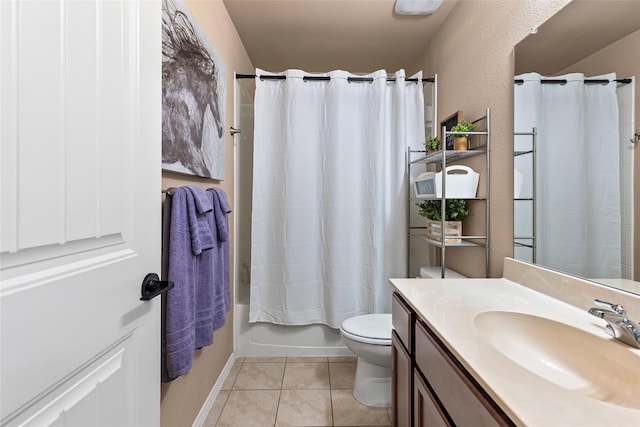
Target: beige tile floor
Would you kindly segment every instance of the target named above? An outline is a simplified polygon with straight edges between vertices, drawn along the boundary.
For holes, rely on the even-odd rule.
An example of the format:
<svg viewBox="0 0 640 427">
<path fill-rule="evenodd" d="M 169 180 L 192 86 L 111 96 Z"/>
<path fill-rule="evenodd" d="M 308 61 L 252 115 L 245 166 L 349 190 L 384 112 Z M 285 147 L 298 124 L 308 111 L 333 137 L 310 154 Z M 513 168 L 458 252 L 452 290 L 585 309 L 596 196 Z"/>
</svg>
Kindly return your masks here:
<svg viewBox="0 0 640 427">
<path fill-rule="evenodd" d="M 356 360 L 354 356 L 338 357 L 255 357 L 237 358 L 213 406 L 204 423 L 204 427 L 253 426 L 299 427 L 308 426 L 391 426 L 390 408 L 377 408 L 364 406 L 353 398 L 352 391 L 355 374 Z"/>
</svg>

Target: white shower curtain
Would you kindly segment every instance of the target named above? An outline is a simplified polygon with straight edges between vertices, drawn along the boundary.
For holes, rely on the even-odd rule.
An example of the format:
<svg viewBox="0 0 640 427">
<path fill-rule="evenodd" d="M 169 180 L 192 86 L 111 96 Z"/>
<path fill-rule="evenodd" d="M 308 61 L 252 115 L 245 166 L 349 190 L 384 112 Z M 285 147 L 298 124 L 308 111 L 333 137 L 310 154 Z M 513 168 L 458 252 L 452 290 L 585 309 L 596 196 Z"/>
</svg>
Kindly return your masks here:
<svg viewBox="0 0 640 427">
<path fill-rule="evenodd" d="M 337 329 L 347 317 L 365 313 L 390 312 L 390 290 L 388 279 L 392 277 L 406 277 L 406 184 L 404 176 L 406 147 L 410 145 L 418 148 L 424 140 L 423 83 L 406 82 L 402 69 L 395 74 L 396 82 L 387 82 L 387 73 L 382 70 L 363 77 L 373 77 L 373 82 L 349 82 L 347 77 L 362 77 L 339 71 L 314 75 L 296 69 L 284 72 L 286 80 L 256 79 L 252 219 L 250 321 L 294 325 L 321 323 Z M 331 81 L 304 81 L 305 76 L 329 76 Z M 273 74 L 257 69 L 256 75 Z M 411 78 L 423 78 L 420 72 Z"/>
<path fill-rule="evenodd" d="M 528 73 L 515 77 L 525 82 L 514 87 L 514 132 L 527 132 L 536 126 L 538 133 L 536 160 L 536 208 L 537 212 L 536 231 L 536 263 L 580 276 L 591 278 L 621 277 L 621 234 L 618 107 L 616 93 L 615 73 L 587 78 L 610 80 L 609 84 L 584 84 L 585 75 L 577 73 L 551 77 L 543 77 L 536 73 Z M 565 79 L 567 84 L 542 84 L 540 79 Z"/>
</svg>

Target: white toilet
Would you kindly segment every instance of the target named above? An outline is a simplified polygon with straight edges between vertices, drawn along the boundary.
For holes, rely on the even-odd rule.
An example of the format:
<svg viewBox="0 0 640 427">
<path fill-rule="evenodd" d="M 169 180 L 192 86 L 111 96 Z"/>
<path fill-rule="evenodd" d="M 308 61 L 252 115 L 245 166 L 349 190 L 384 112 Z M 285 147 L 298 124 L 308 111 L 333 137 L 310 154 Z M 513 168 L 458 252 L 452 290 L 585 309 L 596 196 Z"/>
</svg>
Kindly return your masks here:
<svg viewBox="0 0 640 427">
<path fill-rule="evenodd" d="M 346 319 L 342 324 L 340 330 L 343 342 L 358 357 L 353 395 L 358 401 L 368 406 L 391 407 L 391 342 L 392 320 L 391 314 L 367 314 Z"/>
<path fill-rule="evenodd" d="M 391 342 L 392 320 L 391 314 L 365 314 L 346 319 L 341 326 L 340 331 L 344 344 L 358 357 L 353 394 L 357 400 L 368 406 L 391 407 Z M 420 278 L 441 278 L 441 267 L 421 267 L 420 272 Z M 464 278 L 465 276 L 447 268 L 445 274 L 446 278 Z"/>
</svg>

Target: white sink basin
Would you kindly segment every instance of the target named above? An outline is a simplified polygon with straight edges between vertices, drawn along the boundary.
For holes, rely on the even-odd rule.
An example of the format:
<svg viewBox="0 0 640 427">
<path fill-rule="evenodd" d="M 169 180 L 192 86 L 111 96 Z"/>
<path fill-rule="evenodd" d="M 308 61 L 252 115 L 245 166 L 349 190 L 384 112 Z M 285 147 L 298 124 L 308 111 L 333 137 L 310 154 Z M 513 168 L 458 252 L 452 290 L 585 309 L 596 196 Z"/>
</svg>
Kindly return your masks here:
<svg viewBox="0 0 640 427">
<path fill-rule="evenodd" d="M 615 341 L 602 332 L 602 336 L 595 335 L 575 327 L 546 318 L 522 313 L 505 311 L 488 311 L 477 314 L 474 319 L 474 323 L 480 337 L 512 361 L 547 381 L 597 400 L 624 407 L 640 409 L 640 356 L 624 344 Z"/>
</svg>

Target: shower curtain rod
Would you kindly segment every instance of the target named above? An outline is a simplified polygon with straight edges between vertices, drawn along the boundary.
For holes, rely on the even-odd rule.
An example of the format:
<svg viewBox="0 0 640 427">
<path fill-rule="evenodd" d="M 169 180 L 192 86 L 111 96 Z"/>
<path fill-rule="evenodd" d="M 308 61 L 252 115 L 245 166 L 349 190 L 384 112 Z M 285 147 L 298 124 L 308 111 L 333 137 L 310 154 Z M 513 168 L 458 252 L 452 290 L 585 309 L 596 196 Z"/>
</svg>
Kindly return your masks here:
<svg viewBox="0 0 640 427">
<path fill-rule="evenodd" d="M 565 79 L 542 79 L 539 81 L 543 84 L 565 84 L 569 82 Z M 612 82 L 611 80 L 603 79 L 585 79 L 583 84 L 604 84 Z M 612 81 L 622 84 L 630 84 L 633 80 L 630 78 L 626 78 L 622 79 L 616 79 Z M 523 84 L 525 80 L 521 79 L 514 79 L 514 84 Z"/>
<path fill-rule="evenodd" d="M 236 79 L 252 79 L 258 77 L 262 80 L 285 80 L 287 76 L 279 75 L 263 75 L 257 76 L 254 74 L 236 74 Z M 332 77 L 326 76 L 304 76 L 303 79 L 305 81 L 330 81 Z M 372 82 L 374 78 L 366 77 L 349 77 L 346 79 L 350 82 Z M 421 82 L 435 82 L 434 76 L 429 78 L 423 78 Z M 407 82 L 418 82 L 418 78 L 409 78 L 404 80 Z M 396 81 L 396 78 L 387 78 L 386 81 Z"/>
</svg>

